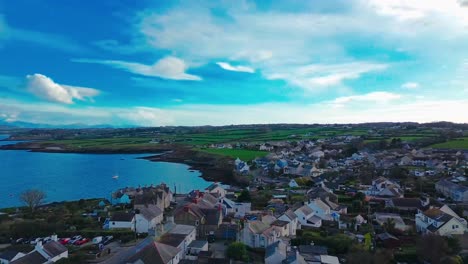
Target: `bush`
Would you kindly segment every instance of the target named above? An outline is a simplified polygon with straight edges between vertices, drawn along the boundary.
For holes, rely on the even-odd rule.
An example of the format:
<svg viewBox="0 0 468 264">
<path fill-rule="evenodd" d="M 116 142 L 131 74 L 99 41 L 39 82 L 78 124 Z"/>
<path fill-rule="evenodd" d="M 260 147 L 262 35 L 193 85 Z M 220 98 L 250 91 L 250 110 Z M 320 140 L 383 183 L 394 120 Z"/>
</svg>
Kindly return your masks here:
<svg viewBox="0 0 468 264">
<path fill-rule="evenodd" d="M 247 247 L 242 243 L 240 242 L 234 242 L 229 245 L 226 252 L 228 258 L 234 259 L 236 260 L 247 261 L 248 259 Z"/>
</svg>

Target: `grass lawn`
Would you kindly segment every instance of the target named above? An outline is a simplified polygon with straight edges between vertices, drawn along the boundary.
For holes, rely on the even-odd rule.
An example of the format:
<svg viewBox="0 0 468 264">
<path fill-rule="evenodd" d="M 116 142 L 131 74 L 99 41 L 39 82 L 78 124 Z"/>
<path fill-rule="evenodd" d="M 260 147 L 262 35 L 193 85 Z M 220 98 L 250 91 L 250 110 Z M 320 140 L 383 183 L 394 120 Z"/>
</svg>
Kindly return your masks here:
<svg viewBox="0 0 468 264">
<path fill-rule="evenodd" d="M 459 138 L 442 143 L 435 144 L 428 147 L 434 148 L 451 149 L 468 149 L 468 137 L 463 137 L 465 138 Z"/>
<path fill-rule="evenodd" d="M 244 161 L 249 161 L 254 159 L 258 157 L 263 157 L 270 153 L 269 152 L 263 151 L 250 150 L 240 149 L 200 149 L 200 151 L 208 153 L 226 156 L 233 158 L 238 158 Z"/>
</svg>

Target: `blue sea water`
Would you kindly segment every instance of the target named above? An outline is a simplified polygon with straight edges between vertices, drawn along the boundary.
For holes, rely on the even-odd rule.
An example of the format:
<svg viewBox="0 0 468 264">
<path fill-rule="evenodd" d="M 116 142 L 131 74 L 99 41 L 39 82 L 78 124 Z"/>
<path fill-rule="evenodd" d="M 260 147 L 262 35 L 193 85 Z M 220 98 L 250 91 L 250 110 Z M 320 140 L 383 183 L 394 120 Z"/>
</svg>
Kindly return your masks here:
<svg viewBox="0 0 468 264">
<path fill-rule="evenodd" d="M 28 189 L 35 188 L 45 191 L 47 195 L 47 202 L 74 200 L 85 198 L 109 198 L 112 191 L 122 187 L 166 183 L 174 190 L 175 185 L 178 193 L 185 193 L 193 189 L 204 189 L 211 183 L 198 176 L 202 174 L 198 171 L 191 171 L 188 165 L 175 163 L 161 162 L 153 162 L 137 158 L 148 156 L 152 154 L 91 154 L 47 153 L 31 152 L 19 150 L 2 150 L 0 154 L 0 208 L 16 206 L 21 205 L 19 194 Z M 0 141 L 0 145 L 11 144 L 14 142 Z M 119 175 L 118 179 L 112 179 L 113 175 Z M 0 136 L 1 140 L 7 136 Z"/>
</svg>

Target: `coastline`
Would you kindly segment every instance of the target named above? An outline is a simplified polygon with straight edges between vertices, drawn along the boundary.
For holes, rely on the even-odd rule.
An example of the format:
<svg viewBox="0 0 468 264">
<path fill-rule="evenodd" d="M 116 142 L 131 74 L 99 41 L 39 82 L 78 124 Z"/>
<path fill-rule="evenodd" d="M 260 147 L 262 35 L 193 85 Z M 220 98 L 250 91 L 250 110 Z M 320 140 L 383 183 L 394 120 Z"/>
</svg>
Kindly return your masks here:
<svg viewBox="0 0 468 264">
<path fill-rule="evenodd" d="M 220 182 L 224 184 L 245 186 L 249 183 L 235 176 L 232 169 L 233 165 L 233 160 L 226 157 L 201 152 L 191 149 L 190 147 L 178 145 L 157 145 L 145 147 L 131 148 L 78 148 L 68 149 L 64 146 L 49 144 L 44 145 L 38 142 L 21 142 L 14 144 L 4 145 L 0 146 L 0 150 L 23 150 L 33 152 L 56 153 L 96 154 L 148 154 L 148 156 L 139 158 L 154 162 L 162 162 L 179 163 L 188 165 L 190 170 L 197 170 L 201 173 L 200 177 L 207 181 Z"/>
</svg>

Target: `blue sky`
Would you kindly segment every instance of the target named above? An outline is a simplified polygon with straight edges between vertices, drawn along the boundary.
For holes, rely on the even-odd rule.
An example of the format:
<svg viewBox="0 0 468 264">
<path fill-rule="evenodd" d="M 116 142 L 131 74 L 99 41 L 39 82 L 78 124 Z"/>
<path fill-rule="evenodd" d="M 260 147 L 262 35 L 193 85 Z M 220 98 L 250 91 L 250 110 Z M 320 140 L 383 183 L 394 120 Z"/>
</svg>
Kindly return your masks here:
<svg viewBox="0 0 468 264">
<path fill-rule="evenodd" d="M 468 0 L 393 0 L 235 1 L 98 1 L 88 2 L 78 1 L 0 0 L 0 122 L 26 122 L 59 125 L 80 123 L 92 125 L 109 124 L 116 126 L 216 125 L 256 123 L 345 123 L 391 121 L 441 121 L 468 122 Z"/>
</svg>

